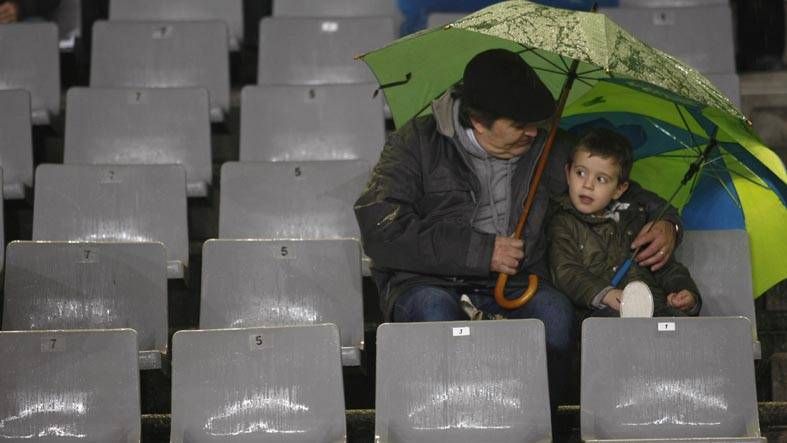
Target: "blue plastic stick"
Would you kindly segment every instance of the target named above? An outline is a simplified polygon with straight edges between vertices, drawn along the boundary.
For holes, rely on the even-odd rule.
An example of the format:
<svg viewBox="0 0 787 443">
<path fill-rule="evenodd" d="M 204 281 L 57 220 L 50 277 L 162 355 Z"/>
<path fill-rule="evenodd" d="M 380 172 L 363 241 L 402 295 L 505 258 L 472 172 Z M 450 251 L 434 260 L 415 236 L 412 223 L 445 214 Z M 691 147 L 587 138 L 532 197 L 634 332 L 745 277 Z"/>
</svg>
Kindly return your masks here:
<svg viewBox="0 0 787 443">
<path fill-rule="evenodd" d="M 632 265 L 633 261 L 633 257 L 630 257 L 620 266 L 611 281 L 611 287 L 617 288 L 620 283 L 623 279 Z"/>
</svg>

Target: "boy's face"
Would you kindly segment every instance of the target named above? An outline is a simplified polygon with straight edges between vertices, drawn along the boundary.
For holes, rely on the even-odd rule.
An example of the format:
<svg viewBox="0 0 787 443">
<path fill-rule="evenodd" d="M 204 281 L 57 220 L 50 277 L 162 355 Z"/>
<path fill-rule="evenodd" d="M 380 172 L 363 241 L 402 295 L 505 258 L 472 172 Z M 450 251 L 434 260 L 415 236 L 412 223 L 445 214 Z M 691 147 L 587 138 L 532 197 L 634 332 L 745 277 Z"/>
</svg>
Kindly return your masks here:
<svg viewBox="0 0 787 443">
<path fill-rule="evenodd" d="M 566 173 L 570 198 L 573 205 L 578 211 L 584 214 L 591 214 L 598 213 L 602 210 L 614 199 L 618 199 L 628 187 L 628 182 L 620 182 L 620 168 L 616 160 L 612 158 L 606 158 L 591 155 L 587 150 L 581 148 L 576 151 L 571 164 L 566 166 Z"/>
</svg>

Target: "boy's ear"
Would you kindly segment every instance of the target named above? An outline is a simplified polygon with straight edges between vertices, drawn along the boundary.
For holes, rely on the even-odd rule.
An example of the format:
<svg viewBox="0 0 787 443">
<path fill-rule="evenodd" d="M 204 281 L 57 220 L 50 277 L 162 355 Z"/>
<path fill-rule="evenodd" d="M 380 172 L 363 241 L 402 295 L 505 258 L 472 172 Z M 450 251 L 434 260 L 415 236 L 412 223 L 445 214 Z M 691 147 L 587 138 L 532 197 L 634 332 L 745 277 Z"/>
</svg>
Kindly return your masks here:
<svg viewBox="0 0 787 443">
<path fill-rule="evenodd" d="M 622 195 L 627 190 L 629 186 L 629 182 L 627 181 L 623 181 L 618 184 L 614 193 L 613 194 L 612 198 L 615 200 L 619 199 Z"/>
<path fill-rule="evenodd" d="M 566 163 L 565 167 L 564 168 L 566 178 L 567 182 L 570 176 L 571 163 Z"/>
</svg>

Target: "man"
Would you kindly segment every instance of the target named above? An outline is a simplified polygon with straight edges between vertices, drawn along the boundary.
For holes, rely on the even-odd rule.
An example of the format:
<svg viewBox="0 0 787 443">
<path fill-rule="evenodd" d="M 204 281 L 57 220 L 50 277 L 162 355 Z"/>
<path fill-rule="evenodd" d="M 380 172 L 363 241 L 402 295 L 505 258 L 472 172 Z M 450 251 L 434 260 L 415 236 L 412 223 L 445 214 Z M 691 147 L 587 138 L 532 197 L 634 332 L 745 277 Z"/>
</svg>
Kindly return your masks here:
<svg viewBox="0 0 787 443">
<path fill-rule="evenodd" d="M 524 231 L 524 242 L 510 238 L 519 217 L 537 160 L 545 144 L 544 122 L 555 112 L 555 100 L 531 67 L 513 52 L 497 49 L 479 53 L 466 66 L 461 84 L 432 103 L 433 115 L 415 118 L 390 136 L 367 187 L 354 206 L 366 253 L 371 257 L 385 320 L 400 322 L 468 319 L 460 301 L 463 294 L 479 311 L 511 318 L 538 318 L 545 324 L 551 397 L 554 405 L 561 399 L 559 389 L 565 386 L 575 339 L 575 319 L 571 301 L 551 286 L 546 263 L 545 219 L 550 195 L 566 192 L 564 169 L 571 144 L 564 135 L 557 138 Z M 676 233 L 671 222 L 661 221 L 647 234 L 639 234 L 634 245 L 649 244 L 637 258 L 641 265 L 662 267 L 675 245 Z M 541 276 L 537 294 L 526 306 L 510 311 L 498 307 L 490 293 L 499 272 L 509 274 L 509 297 L 518 296 L 531 273 Z M 645 205 L 652 217 L 664 201 L 634 185 L 629 195 Z M 679 221 L 673 211 L 672 221 Z"/>
</svg>

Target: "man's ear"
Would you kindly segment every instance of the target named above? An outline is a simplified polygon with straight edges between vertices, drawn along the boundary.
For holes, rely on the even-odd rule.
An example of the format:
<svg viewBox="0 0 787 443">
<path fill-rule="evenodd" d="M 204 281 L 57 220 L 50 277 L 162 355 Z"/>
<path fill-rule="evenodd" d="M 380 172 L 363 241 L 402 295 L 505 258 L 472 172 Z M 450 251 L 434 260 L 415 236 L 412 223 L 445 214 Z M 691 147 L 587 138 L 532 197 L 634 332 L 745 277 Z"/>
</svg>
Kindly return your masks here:
<svg viewBox="0 0 787 443">
<path fill-rule="evenodd" d="M 614 193 L 613 194 L 613 199 L 616 200 L 620 198 L 624 192 L 628 189 L 629 185 L 629 181 L 623 181 L 618 184 Z"/>
<path fill-rule="evenodd" d="M 474 130 L 478 133 L 482 133 L 486 132 L 487 128 L 480 122 L 474 118 L 469 116 L 469 120 Z"/>
</svg>

